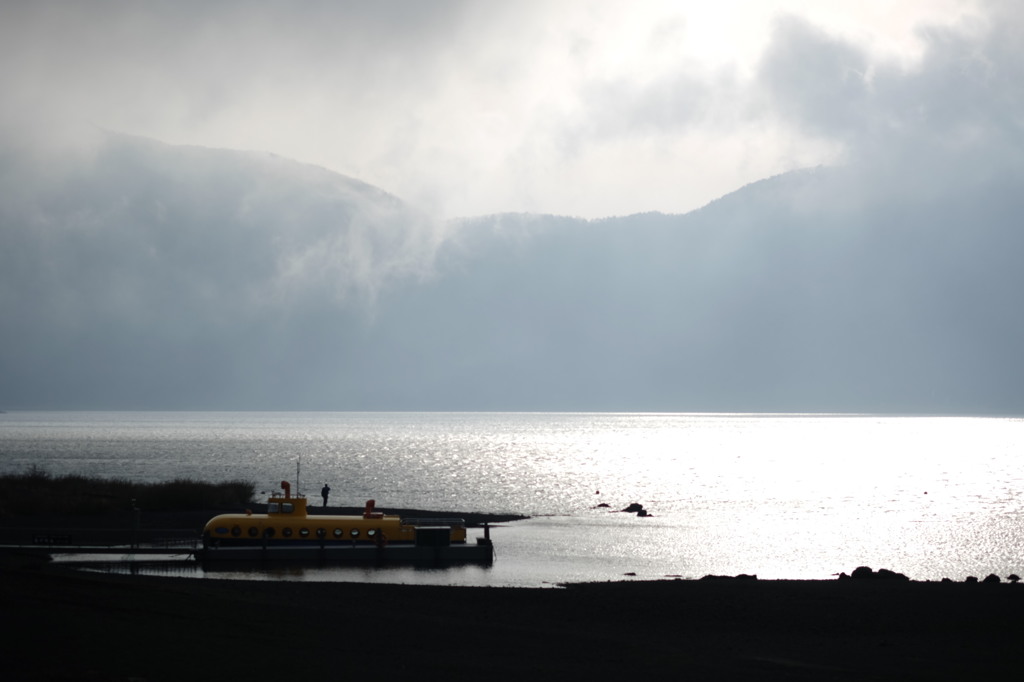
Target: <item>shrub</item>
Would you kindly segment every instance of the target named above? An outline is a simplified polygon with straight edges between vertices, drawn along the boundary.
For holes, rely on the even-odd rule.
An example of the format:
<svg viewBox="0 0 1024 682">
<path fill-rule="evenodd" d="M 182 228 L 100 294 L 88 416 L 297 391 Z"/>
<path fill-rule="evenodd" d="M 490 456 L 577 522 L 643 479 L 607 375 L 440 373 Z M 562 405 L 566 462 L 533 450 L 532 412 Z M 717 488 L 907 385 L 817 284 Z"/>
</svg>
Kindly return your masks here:
<svg viewBox="0 0 1024 682">
<path fill-rule="evenodd" d="M 26 473 L 0 475 L 0 501 L 6 514 L 22 516 L 63 515 L 92 515 L 130 511 L 134 507 L 152 511 L 159 510 L 181 511 L 245 506 L 252 502 L 255 492 L 254 483 L 239 480 L 213 483 L 182 479 L 159 483 L 138 483 L 123 479 L 110 479 L 72 475 L 55 477 L 36 467 L 31 467 Z"/>
</svg>

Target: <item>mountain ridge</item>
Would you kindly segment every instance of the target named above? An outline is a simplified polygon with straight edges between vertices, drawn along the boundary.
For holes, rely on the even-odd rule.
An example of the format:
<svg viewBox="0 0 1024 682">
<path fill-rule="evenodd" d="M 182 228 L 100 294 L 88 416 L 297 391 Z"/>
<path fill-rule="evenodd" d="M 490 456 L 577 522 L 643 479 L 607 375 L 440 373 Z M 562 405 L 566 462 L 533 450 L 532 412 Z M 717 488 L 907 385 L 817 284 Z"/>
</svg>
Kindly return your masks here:
<svg viewBox="0 0 1024 682">
<path fill-rule="evenodd" d="M 532 410 L 1019 413 L 1024 408 L 1015 348 L 1024 335 L 1024 323 L 1009 311 L 1023 282 L 1014 261 L 1024 243 L 1015 221 L 1022 199 L 990 185 L 967 185 L 963 192 L 895 194 L 861 166 L 807 169 L 760 180 L 685 214 L 642 213 L 593 220 L 537 214 L 507 213 L 442 221 L 422 213 L 383 190 L 325 169 L 261 153 L 166 145 L 117 135 L 91 159 L 58 169 L 53 178 L 18 175 L 18 163 L 0 160 L 0 182 L 33 184 L 30 194 L 4 191 L 0 207 L 0 313 L 8 322 L 0 332 L 0 402 L 10 409 L 235 409 Z"/>
</svg>

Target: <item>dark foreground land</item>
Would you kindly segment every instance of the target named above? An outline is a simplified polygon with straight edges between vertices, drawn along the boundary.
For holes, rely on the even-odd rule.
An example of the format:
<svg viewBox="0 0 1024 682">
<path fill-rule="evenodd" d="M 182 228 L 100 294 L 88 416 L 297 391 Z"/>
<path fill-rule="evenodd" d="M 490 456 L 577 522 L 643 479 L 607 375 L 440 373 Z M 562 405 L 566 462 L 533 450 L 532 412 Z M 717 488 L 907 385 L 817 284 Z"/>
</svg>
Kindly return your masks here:
<svg viewBox="0 0 1024 682">
<path fill-rule="evenodd" d="M 172 680 L 371 679 L 522 680 L 526 679 L 845 680 L 969 680 L 1020 679 L 1024 671 L 1024 585 L 922 583 L 881 580 L 763 581 L 737 579 L 586 584 L 557 589 L 470 588 L 334 583 L 256 582 L 77 573 L 51 565 L 27 565 L 7 557 L 0 570 L 0 601 L 8 635 L 3 638 L 3 680 Z"/>
<path fill-rule="evenodd" d="M 0 638 L 0 680 L 336 680 L 375 679 L 514 680 L 583 679 L 608 682 L 639 680 L 1024 680 L 1024 585 L 1005 583 L 924 583 L 896 580 L 766 581 L 734 579 L 586 584 L 557 589 L 523 589 L 217 580 L 76 572 L 17 551 L 0 552 L 0 609 L 6 634 Z M 78 542 L 119 540 L 145 535 L 166 536 L 174 529 L 193 536 L 212 513 L 208 510 L 134 516 L 0 517 L 0 544 L 23 544 L 40 533 L 70 535 Z M 475 516 L 469 523 L 498 522 L 516 517 Z"/>
</svg>

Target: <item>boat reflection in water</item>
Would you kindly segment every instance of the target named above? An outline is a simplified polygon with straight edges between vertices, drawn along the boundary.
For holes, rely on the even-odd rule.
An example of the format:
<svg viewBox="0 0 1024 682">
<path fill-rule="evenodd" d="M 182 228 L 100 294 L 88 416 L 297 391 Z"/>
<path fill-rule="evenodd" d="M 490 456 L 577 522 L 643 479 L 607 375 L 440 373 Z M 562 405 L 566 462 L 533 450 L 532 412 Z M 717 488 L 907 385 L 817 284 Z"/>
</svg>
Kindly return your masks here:
<svg viewBox="0 0 1024 682">
<path fill-rule="evenodd" d="M 202 535 L 202 546 L 194 552 L 206 571 L 241 562 L 317 563 L 352 565 L 381 565 L 403 563 L 426 566 L 440 566 L 466 563 L 489 564 L 493 561 L 493 547 L 486 526 L 484 537 L 468 542 L 465 520 L 458 518 L 405 518 L 376 511 L 374 500 L 368 500 L 362 515 L 308 515 L 307 499 L 300 495 L 292 497 L 289 482 L 281 481 L 283 492 L 274 492 L 269 499 L 266 514 L 243 513 L 217 515 L 205 524 Z"/>
</svg>

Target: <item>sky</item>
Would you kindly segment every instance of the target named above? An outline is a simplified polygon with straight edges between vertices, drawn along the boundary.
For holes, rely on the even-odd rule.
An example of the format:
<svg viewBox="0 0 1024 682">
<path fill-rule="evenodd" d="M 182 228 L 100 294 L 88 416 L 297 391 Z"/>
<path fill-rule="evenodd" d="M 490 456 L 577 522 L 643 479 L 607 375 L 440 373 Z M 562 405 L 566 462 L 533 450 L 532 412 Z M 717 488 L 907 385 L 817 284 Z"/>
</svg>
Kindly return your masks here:
<svg viewBox="0 0 1024 682">
<path fill-rule="evenodd" d="M 1023 12 L 1014 3 L 982 0 L 719 0 L 716 2 L 515 1 L 7 1 L 0 5 L 0 145 L 58 146 L 73 141 L 83 126 L 149 137 L 170 143 L 269 152 L 364 180 L 442 218 L 525 211 L 591 218 L 647 212 L 686 213 L 742 186 L 792 169 L 847 163 L 879 140 L 871 127 L 888 125 L 894 110 L 907 111 L 909 96 L 893 85 L 911 83 L 936 112 L 967 107 L 957 75 L 983 72 L 987 55 L 945 48 L 996 42 L 1008 19 L 1011 26 Z M 1003 30 L 1004 57 L 1014 32 Z"/>
<path fill-rule="evenodd" d="M 1024 5 L 1014 0 L 807 2 L 631 3 L 593 2 L 44 2 L 0 2 L 0 382 L 4 406 L 189 409 L 793 409 L 1021 411 L 1023 321 L 1019 309 L 1024 123 Z"/>
</svg>

